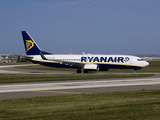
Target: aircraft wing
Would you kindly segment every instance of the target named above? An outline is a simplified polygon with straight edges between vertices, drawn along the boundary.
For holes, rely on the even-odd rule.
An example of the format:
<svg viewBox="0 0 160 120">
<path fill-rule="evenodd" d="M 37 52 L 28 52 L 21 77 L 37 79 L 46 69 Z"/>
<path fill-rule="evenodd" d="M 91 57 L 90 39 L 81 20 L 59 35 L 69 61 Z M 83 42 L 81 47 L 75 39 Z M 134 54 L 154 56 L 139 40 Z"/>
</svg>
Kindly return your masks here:
<svg viewBox="0 0 160 120">
<path fill-rule="evenodd" d="M 39 51 L 40 54 L 43 60 L 54 61 L 61 62 L 61 64 L 70 65 L 71 66 L 82 67 L 86 64 L 84 63 L 76 62 L 64 61 L 53 59 L 48 59 L 43 55 L 41 51 Z"/>
<path fill-rule="evenodd" d="M 76 62 L 63 61 L 59 61 L 58 59 L 59 62 L 63 62 L 61 64 L 69 65 L 72 66 L 83 67 L 85 64 L 84 63 Z M 54 59 L 53 61 L 55 61 Z"/>
</svg>

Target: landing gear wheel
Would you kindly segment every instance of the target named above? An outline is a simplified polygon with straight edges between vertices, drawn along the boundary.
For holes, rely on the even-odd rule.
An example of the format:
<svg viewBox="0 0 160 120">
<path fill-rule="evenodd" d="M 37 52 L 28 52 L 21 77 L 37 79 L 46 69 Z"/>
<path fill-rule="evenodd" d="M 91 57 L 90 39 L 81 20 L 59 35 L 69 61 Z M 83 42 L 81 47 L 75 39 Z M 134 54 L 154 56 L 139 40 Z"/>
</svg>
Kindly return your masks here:
<svg viewBox="0 0 160 120">
<path fill-rule="evenodd" d="M 77 70 L 77 73 L 81 73 L 81 70 Z"/>
<path fill-rule="evenodd" d="M 84 70 L 83 73 L 88 73 L 88 71 L 86 70 Z"/>
</svg>

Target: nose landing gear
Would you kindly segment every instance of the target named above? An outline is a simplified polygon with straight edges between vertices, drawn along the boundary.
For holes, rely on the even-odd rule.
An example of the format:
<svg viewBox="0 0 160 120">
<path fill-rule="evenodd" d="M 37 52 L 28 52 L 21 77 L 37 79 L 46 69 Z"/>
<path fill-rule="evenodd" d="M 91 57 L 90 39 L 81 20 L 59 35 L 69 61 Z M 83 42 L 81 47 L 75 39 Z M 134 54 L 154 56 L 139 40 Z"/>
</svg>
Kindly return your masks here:
<svg viewBox="0 0 160 120">
<path fill-rule="evenodd" d="M 135 69 L 134 70 L 134 74 L 136 74 L 136 71 L 141 69 L 142 68 L 137 68 Z"/>
</svg>

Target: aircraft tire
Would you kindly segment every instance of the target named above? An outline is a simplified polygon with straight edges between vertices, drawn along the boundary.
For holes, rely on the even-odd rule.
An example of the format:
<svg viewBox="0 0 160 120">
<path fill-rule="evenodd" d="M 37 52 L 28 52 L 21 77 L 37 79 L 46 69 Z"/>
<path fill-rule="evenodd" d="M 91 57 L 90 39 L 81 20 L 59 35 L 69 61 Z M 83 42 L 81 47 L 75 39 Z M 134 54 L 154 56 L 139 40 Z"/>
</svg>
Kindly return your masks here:
<svg viewBox="0 0 160 120">
<path fill-rule="evenodd" d="M 88 73 L 88 71 L 86 70 L 84 70 L 83 73 Z"/>
<path fill-rule="evenodd" d="M 81 73 L 81 70 L 77 70 L 77 73 Z"/>
</svg>

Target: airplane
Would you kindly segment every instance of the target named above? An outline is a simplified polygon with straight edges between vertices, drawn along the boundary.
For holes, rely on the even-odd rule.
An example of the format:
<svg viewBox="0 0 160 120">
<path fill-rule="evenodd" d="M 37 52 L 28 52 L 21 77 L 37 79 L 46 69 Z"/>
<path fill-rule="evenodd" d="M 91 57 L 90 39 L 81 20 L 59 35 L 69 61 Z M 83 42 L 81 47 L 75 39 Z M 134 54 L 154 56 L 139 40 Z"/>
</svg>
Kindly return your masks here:
<svg viewBox="0 0 160 120">
<path fill-rule="evenodd" d="M 40 48 L 27 31 L 21 31 L 26 53 L 26 59 L 36 64 L 38 64 L 46 66 L 61 68 L 73 68 L 77 69 L 77 73 L 82 73 L 82 69 L 83 71 L 83 73 L 87 73 L 90 71 L 107 71 L 110 69 L 133 69 L 135 74 L 137 70 L 138 70 L 149 65 L 149 63 L 141 58 L 136 56 L 128 55 L 111 55 L 91 54 L 84 54 L 86 53 L 80 54 L 54 54 L 47 52 L 41 50 Z"/>
</svg>

